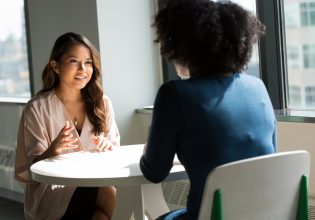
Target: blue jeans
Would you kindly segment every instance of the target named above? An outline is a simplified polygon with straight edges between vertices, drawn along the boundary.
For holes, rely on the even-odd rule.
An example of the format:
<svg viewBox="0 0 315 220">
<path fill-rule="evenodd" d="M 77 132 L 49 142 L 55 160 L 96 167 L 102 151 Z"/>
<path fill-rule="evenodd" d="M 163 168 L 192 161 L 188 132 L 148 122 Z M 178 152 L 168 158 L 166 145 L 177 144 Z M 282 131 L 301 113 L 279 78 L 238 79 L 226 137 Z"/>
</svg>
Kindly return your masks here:
<svg viewBox="0 0 315 220">
<path fill-rule="evenodd" d="M 185 215 L 187 212 L 186 208 L 182 208 L 184 209 L 180 209 L 169 212 L 157 218 L 156 220 L 185 220 L 186 215 Z"/>
</svg>

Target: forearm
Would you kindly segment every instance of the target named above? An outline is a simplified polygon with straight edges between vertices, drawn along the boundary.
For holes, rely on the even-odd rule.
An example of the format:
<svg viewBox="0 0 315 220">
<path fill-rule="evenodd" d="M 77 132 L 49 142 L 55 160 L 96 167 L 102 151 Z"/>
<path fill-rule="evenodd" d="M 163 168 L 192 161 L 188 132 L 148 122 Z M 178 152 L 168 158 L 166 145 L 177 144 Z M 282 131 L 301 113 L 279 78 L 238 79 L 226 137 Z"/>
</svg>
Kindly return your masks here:
<svg viewBox="0 0 315 220">
<path fill-rule="evenodd" d="M 56 156 L 61 154 L 61 153 L 56 151 L 53 147 L 49 147 L 45 150 L 47 151 L 45 151 L 36 157 L 34 158 L 33 163 L 49 158 Z"/>
</svg>

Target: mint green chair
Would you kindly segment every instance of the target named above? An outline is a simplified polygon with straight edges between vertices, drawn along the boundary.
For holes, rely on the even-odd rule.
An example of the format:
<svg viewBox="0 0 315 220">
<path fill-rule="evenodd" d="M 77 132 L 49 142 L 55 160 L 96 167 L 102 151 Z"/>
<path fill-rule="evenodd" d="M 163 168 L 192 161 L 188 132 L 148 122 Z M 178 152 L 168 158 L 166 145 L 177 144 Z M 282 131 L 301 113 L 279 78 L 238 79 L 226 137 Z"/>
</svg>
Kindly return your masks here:
<svg viewBox="0 0 315 220">
<path fill-rule="evenodd" d="M 251 158 L 233 162 L 219 166 L 209 173 L 204 192 L 198 220 L 309 220 L 307 186 L 310 169 L 310 156 L 308 152 L 304 151 L 290 151 Z"/>
</svg>

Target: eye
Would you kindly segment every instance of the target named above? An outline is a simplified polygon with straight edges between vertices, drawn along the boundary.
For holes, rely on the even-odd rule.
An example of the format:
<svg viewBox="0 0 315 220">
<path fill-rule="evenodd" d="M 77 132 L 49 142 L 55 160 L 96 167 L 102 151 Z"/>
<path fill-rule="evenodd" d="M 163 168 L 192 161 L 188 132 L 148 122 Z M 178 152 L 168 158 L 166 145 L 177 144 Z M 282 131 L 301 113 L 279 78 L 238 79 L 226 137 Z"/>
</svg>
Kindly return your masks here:
<svg viewBox="0 0 315 220">
<path fill-rule="evenodd" d="M 72 63 L 76 63 L 79 62 L 75 59 L 70 59 L 69 62 Z"/>
<path fill-rule="evenodd" d="M 92 60 L 91 60 L 84 62 L 88 65 L 92 65 L 93 64 Z"/>
</svg>

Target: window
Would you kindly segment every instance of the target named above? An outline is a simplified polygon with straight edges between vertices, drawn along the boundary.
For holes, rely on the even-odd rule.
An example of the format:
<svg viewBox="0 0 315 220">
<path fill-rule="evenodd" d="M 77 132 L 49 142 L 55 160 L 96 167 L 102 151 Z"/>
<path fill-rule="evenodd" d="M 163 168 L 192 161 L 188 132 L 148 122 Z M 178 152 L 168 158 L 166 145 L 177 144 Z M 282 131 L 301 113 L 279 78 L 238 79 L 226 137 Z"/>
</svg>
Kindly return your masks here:
<svg viewBox="0 0 315 220">
<path fill-rule="evenodd" d="M 311 68 L 315 68 L 315 44 L 311 44 L 313 45 L 303 45 L 303 54 L 304 68 L 306 69 Z"/>
<path fill-rule="evenodd" d="M 315 40 L 311 36 L 315 36 L 315 0 L 308 1 L 302 0 L 283 0 L 285 23 L 284 27 L 285 31 L 285 40 L 286 44 L 284 46 L 286 49 L 286 73 L 287 85 L 289 89 L 287 98 L 288 100 L 286 108 L 297 108 L 306 109 L 315 107 Z M 298 26 L 287 23 L 287 21 L 294 20 L 298 21 L 300 19 L 302 25 Z M 292 11 L 292 8 L 297 6 L 298 4 L 300 11 Z M 302 91 L 298 92 L 296 87 L 302 88 Z"/>
<path fill-rule="evenodd" d="M 301 2 L 300 6 L 301 18 L 301 25 L 304 26 L 315 25 L 315 2 L 309 1 L 311 2 Z"/>
<path fill-rule="evenodd" d="M 0 84 L 0 97 L 5 99 L 24 98 L 29 98 L 31 95 L 30 88 L 29 71 L 27 51 L 24 5 L 24 0 L 11 0 L 1 5 L 0 10 Z"/>
<path fill-rule="evenodd" d="M 300 64 L 299 47 L 297 46 L 289 46 L 288 44 L 287 49 L 287 53 L 288 67 L 291 69 L 298 69 L 302 66 Z"/>
<path fill-rule="evenodd" d="M 285 23 L 287 27 L 296 27 L 300 26 L 301 21 L 300 23 L 299 8 L 299 4 L 297 3 L 291 3 L 285 7 Z"/>
<path fill-rule="evenodd" d="M 308 107 L 315 107 L 315 86 L 307 86 L 305 89 L 305 97 L 306 97 L 305 101 L 305 105 Z"/>
<path fill-rule="evenodd" d="M 290 99 L 290 106 L 296 107 L 300 107 L 301 105 L 301 90 L 299 86 L 290 86 L 289 89 L 289 93 L 291 98 Z"/>
</svg>

